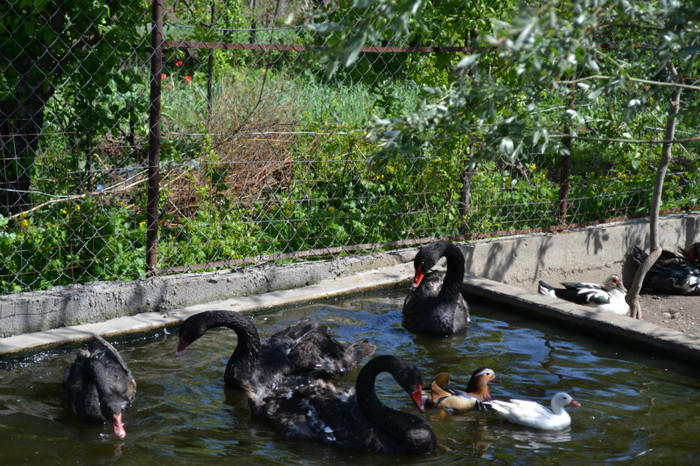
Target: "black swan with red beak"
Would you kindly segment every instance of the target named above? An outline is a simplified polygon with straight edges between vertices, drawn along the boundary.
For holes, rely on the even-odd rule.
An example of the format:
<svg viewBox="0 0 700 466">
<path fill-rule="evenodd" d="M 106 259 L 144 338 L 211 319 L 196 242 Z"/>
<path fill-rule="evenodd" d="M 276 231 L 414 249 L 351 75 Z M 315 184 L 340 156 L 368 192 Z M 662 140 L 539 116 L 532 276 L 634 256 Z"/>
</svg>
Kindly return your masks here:
<svg viewBox="0 0 700 466">
<path fill-rule="evenodd" d="M 292 375 L 302 380 L 314 377 L 337 377 L 343 375 L 356 366 L 364 359 L 372 355 L 377 348 L 366 340 L 359 340 L 352 343 L 347 343 L 333 339 L 328 326 L 307 320 L 299 321 L 276 333 L 262 344 L 255 324 L 249 317 L 233 311 L 217 310 L 202 312 L 189 317 L 181 323 L 179 331 L 180 336 L 176 356 L 180 355 L 187 347 L 213 327 L 226 327 L 235 331 L 238 337 L 236 347 L 228 361 L 224 375 L 225 385 L 231 388 L 241 388 L 243 382 L 251 380 L 264 384 L 276 385 L 286 383 L 285 379 Z"/>
<path fill-rule="evenodd" d="M 115 348 L 101 337 L 98 336 L 87 342 L 78 350 L 75 361 L 66 369 L 62 386 L 63 397 L 69 408 L 83 420 L 95 422 L 108 422 L 112 424 L 115 435 L 123 439 L 126 435 L 122 418 L 123 411 L 130 407 L 135 398 L 136 392 L 136 383 L 131 373 Z"/>
<path fill-rule="evenodd" d="M 443 337 L 452 335 L 466 330 L 470 320 L 468 306 L 460 291 L 465 271 L 465 258 L 458 246 L 446 241 L 438 241 L 420 249 L 414 259 L 415 276 L 411 290 L 405 300 L 403 308 L 403 326 L 411 332 Z M 445 257 L 447 262 L 446 272 L 431 270 L 437 263 L 441 257 Z"/>
<path fill-rule="evenodd" d="M 375 391 L 375 382 L 378 374 L 388 372 L 409 395 L 420 411 L 424 411 L 422 396 L 422 380 L 420 372 L 414 365 L 397 357 L 385 355 L 370 360 L 362 369 L 357 378 L 355 389 L 343 389 L 323 380 L 317 380 L 291 387 L 280 387 L 270 388 L 254 383 L 245 383 L 244 385 L 253 417 L 272 425 L 286 437 L 314 440 L 332 446 L 369 452 L 411 454 L 425 454 L 434 452 L 436 448 L 436 435 L 424 419 L 387 407 L 380 402 Z"/>
</svg>

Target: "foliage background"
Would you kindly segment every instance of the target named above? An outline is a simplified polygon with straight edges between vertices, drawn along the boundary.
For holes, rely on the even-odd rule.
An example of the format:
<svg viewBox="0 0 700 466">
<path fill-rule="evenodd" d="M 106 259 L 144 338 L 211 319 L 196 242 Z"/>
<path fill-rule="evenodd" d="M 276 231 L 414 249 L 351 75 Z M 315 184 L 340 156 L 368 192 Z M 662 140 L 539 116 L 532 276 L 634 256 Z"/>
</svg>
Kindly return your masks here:
<svg viewBox="0 0 700 466">
<path fill-rule="evenodd" d="M 540 3 L 449 0 L 392 2 L 376 1 L 331 3 L 218 1 L 212 2 L 165 2 L 164 37 L 194 42 L 195 48 L 163 48 L 158 273 L 221 269 L 268 260 L 287 260 L 389 248 L 437 237 L 466 239 L 573 227 L 585 223 L 647 214 L 660 150 L 666 115 L 672 85 L 685 85 L 674 155 L 663 193 L 664 211 L 698 211 L 700 192 L 698 125 L 698 9 L 693 3 L 601 1 Z M 150 50 L 150 2 L 74 2 L 68 10 L 62 2 L 12 2 L 0 16 L 0 49 L 10 68 L 0 79 L 2 162 L 0 174 L 0 294 L 99 280 L 129 280 L 145 276 L 146 200 Z M 206 42 L 237 43 L 247 47 L 225 51 L 195 47 Z M 397 53 L 363 53 L 362 46 L 405 47 Z M 460 48 L 452 51 L 406 51 L 418 46 Z M 277 44 L 305 45 L 306 51 L 282 51 Z M 567 210 L 561 211 L 562 187 L 566 187 Z M 665 71 L 669 60 L 677 69 L 676 77 Z"/>
</svg>

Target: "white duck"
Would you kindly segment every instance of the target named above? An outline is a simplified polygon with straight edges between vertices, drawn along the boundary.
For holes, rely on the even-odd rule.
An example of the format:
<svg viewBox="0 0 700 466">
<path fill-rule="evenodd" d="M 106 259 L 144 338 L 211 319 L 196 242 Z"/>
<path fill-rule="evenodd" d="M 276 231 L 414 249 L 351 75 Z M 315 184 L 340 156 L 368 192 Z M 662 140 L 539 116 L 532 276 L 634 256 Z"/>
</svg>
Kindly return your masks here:
<svg viewBox="0 0 700 466">
<path fill-rule="evenodd" d="M 559 392 L 554 395 L 551 401 L 551 410 L 541 404 L 531 401 L 512 399 L 508 402 L 499 400 L 483 403 L 492 408 L 499 415 L 511 422 L 533 428 L 544 430 L 557 430 L 562 429 L 570 425 L 572 419 L 563 407 L 570 404 L 573 406 L 579 406 L 581 405 L 565 392 Z"/>
<path fill-rule="evenodd" d="M 625 299 L 627 291 L 623 284 L 619 275 L 614 274 L 607 278 L 603 285 L 591 283 L 567 282 L 562 282 L 563 288 L 556 288 L 542 281 L 539 282 L 538 292 L 542 294 L 567 300 L 582 305 L 596 308 L 597 310 L 615 313 L 621 315 L 627 315 L 629 312 L 629 307 Z"/>
</svg>

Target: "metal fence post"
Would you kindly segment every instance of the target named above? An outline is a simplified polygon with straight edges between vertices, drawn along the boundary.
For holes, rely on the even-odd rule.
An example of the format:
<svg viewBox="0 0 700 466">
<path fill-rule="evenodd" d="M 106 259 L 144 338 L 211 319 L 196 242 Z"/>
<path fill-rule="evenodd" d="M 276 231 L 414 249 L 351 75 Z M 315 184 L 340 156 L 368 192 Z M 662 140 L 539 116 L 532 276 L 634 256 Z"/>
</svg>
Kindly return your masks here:
<svg viewBox="0 0 700 466">
<path fill-rule="evenodd" d="M 146 277 L 156 276 L 157 264 L 157 252 L 159 205 L 159 169 L 161 126 L 161 87 L 163 28 L 163 0 L 153 0 L 152 17 L 152 47 L 150 89 L 149 145 L 148 180 L 147 217 L 146 251 Z"/>
</svg>

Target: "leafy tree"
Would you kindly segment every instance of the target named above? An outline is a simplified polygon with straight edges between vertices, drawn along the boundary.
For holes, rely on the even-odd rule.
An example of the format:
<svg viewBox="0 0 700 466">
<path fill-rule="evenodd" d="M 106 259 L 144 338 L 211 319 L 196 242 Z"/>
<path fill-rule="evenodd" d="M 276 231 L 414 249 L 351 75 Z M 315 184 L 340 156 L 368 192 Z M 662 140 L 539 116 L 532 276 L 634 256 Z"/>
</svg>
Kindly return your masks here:
<svg viewBox="0 0 700 466">
<path fill-rule="evenodd" d="M 453 68 L 452 80 L 448 86 L 430 88 L 422 110 L 399 118 L 379 120 L 373 136 L 385 149 L 376 156 L 379 162 L 391 157 L 419 154 L 430 157 L 435 139 L 458 141 L 465 135 L 478 138 L 478 158 L 506 157 L 513 158 L 533 151 L 553 153 L 561 157 L 563 166 L 578 144 L 591 143 L 601 147 L 619 143 L 621 147 L 663 141 L 662 155 L 650 210 L 652 217 L 650 262 L 639 269 L 628 297 L 634 317 L 641 317 L 637 296 L 644 274 L 660 251 L 656 227 L 665 173 L 673 145 L 698 141 L 700 45 L 700 3 L 671 1 L 584 0 L 580 1 L 535 2 L 510 19 L 503 10 L 493 13 L 490 24 L 479 32 L 475 51 L 461 59 Z M 407 34 L 410 24 L 423 24 L 420 0 L 396 3 L 380 0 L 371 0 L 361 3 L 368 13 L 349 33 L 337 34 L 330 52 L 328 70 L 332 74 L 338 66 L 352 63 L 364 43 L 386 33 Z M 650 131 L 639 122 L 648 115 L 659 119 L 668 113 L 666 131 Z M 560 219 L 564 220 L 568 181 L 565 176 L 561 179 Z M 675 139 L 676 121 L 696 132 L 680 142 Z M 471 140 L 470 158 L 475 154 Z M 466 5 L 465 17 L 472 10 Z"/>
<path fill-rule="evenodd" d="M 70 105 L 57 110 L 68 115 L 70 129 L 84 138 L 93 133 L 106 133 L 136 104 L 134 99 L 122 101 L 123 105 L 115 107 L 112 94 L 134 92 L 137 85 L 143 83 L 143 76 L 136 66 L 125 66 L 136 54 L 145 57 L 149 4 L 146 0 L 118 1 L 77 0 L 73 1 L 55 0 L 37 1 L 11 0 L 0 15 L 0 60 L 6 64 L 0 82 L 0 213 L 16 213 L 26 209 L 30 202 L 31 173 L 44 125 L 44 118 L 48 102 L 58 94 Z"/>
</svg>

